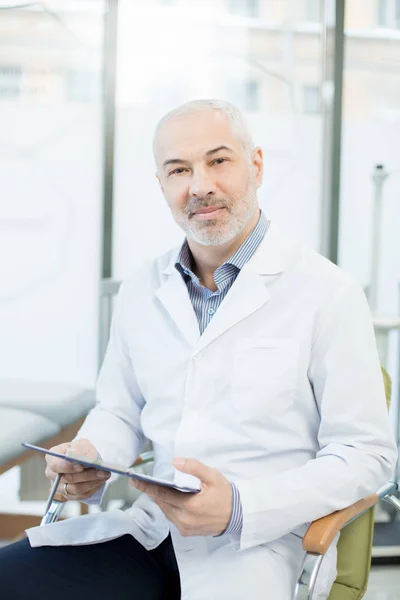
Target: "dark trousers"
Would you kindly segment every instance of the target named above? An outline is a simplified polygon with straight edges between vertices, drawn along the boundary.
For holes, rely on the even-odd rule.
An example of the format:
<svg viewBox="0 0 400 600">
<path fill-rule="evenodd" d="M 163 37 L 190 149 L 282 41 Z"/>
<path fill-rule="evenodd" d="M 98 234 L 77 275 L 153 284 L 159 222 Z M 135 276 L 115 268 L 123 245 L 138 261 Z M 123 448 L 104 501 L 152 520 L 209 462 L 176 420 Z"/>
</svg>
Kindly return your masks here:
<svg viewBox="0 0 400 600">
<path fill-rule="evenodd" d="M 125 535 L 119 538 L 106 542 L 84 546 L 31 547 L 27 539 L 0 548 L 0 599 L 5 600 L 109 600 L 179 600 L 181 597 L 179 572 L 170 535 L 157 549 L 148 551 L 130 535 Z"/>
</svg>

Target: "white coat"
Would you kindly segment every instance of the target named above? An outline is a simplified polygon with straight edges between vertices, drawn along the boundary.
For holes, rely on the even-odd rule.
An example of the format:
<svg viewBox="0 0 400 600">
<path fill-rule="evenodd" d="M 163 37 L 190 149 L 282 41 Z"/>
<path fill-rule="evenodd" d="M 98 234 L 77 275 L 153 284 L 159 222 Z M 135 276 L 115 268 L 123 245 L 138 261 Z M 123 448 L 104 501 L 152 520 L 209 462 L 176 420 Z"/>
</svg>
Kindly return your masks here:
<svg viewBox="0 0 400 600">
<path fill-rule="evenodd" d="M 300 543 L 308 522 L 348 505 L 375 491 L 390 478 L 396 459 L 396 449 L 388 420 L 383 384 L 369 309 L 361 288 L 353 279 L 323 257 L 287 237 L 273 222 L 259 248 L 243 269 L 201 337 L 185 283 L 175 267 L 176 249 L 141 269 L 122 285 L 112 326 L 110 342 L 98 382 L 97 405 L 88 416 L 79 434 L 92 442 L 104 460 L 131 465 L 143 447 L 146 438 L 153 441 L 156 477 L 173 478 L 172 457 L 193 457 L 220 471 L 239 488 L 243 510 L 242 534 L 217 537 L 183 537 L 145 493 L 126 512 L 114 511 L 75 518 L 49 526 L 27 530 L 32 545 L 90 544 L 130 533 L 149 550 L 158 546 L 170 530 L 181 576 L 183 600 L 267 600 L 290 600 L 303 553 Z M 335 575 L 335 547 L 325 562 L 319 585 L 321 597 L 326 597 Z"/>
</svg>

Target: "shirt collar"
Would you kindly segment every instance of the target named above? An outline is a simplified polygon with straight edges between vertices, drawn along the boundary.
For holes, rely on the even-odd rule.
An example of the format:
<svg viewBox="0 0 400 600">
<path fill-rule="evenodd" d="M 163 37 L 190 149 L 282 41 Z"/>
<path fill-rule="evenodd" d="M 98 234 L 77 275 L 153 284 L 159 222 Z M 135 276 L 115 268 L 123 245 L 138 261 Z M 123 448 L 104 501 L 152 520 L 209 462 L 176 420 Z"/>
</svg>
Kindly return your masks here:
<svg viewBox="0 0 400 600">
<path fill-rule="evenodd" d="M 235 253 L 224 263 L 215 272 L 222 271 L 225 265 L 233 265 L 240 271 L 254 254 L 264 237 L 269 227 L 270 222 L 266 218 L 263 212 L 260 209 L 260 216 L 257 225 Z M 178 255 L 175 265 L 176 269 L 183 275 L 189 275 L 192 279 L 199 280 L 193 272 L 193 257 L 188 244 L 187 239 L 185 239 Z"/>
<path fill-rule="evenodd" d="M 240 271 L 244 265 L 248 262 L 255 252 L 263 239 L 269 227 L 269 222 L 262 211 L 260 211 L 260 216 L 256 226 L 239 248 L 220 268 L 226 264 L 230 264 L 236 266 Z"/>
</svg>

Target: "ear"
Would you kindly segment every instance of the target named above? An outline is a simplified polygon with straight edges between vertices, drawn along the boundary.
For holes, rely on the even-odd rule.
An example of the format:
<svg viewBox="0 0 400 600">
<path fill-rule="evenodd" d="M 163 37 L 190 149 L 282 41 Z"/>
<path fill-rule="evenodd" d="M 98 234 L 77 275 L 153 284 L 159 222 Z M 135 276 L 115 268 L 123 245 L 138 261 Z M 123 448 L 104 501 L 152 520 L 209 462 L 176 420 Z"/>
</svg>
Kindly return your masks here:
<svg viewBox="0 0 400 600">
<path fill-rule="evenodd" d="M 263 180 L 263 163 L 264 165 L 263 157 L 263 153 L 261 147 L 254 147 L 252 154 L 252 164 L 254 171 L 256 185 L 258 189 L 261 185 Z"/>
<path fill-rule="evenodd" d="M 162 184 L 161 181 L 160 176 L 159 178 L 158 172 L 155 173 L 156 179 L 157 179 L 161 189 L 164 194 L 164 189 Z"/>
</svg>

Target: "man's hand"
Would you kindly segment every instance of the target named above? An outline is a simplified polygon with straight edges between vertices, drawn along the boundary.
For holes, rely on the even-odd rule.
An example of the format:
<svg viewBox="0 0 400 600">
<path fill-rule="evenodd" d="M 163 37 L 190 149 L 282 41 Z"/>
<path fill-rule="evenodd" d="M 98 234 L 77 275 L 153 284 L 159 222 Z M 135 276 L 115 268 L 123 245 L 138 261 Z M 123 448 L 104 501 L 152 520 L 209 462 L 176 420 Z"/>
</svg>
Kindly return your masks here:
<svg viewBox="0 0 400 600">
<path fill-rule="evenodd" d="M 59 473 L 63 474 L 60 481 L 60 485 L 57 491 L 69 500 L 83 500 L 89 498 L 103 486 L 106 480 L 110 478 L 111 473 L 93 468 L 88 468 L 81 465 L 72 463 L 57 457 L 46 455 L 47 466 L 45 472 L 45 474 L 52 484 Z M 75 441 L 61 444 L 51 448 L 52 451 L 64 454 L 71 453 L 93 460 L 98 457 L 98 453 L 94 446 L 86 439 L 79 439 Z M 67 494 L 65 491 L 65 484 L 67 484 Z"/>
<path fill-rule="evenodd" d="M 202 483 L 200 493 L 187 493 L 146 482 L 131 480 L 131 484 L 138 489 L 148 494 L 160 508 L 171 522 L 175 524 L 182 536 L 213 536 L 221 534 L 227 527 L 230 519 L 232 508 L 232 489 L 230 483 L 221 472 L 194 459 L 175 459 L 174 466 L 180 471 L 191 474 L 199 478 Z"/>
</svg>

